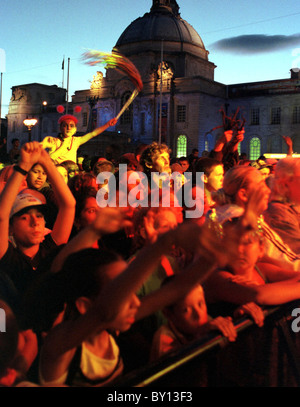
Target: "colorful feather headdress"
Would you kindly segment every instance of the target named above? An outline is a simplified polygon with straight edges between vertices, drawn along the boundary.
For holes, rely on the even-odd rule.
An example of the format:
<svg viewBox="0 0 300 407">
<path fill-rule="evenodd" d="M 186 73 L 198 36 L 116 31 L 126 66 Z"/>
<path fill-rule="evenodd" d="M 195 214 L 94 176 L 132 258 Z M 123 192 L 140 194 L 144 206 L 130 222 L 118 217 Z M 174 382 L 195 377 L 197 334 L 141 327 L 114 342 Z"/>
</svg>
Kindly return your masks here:
<svg viewBox="0 0 300 407">
<path fill-rule="evenodd" d="M 87 64 L 92 66 L 100 64 L 105 66 L 106 70 L 108 68 L 115 69 L 121 73 L 129 77 L 135 87 L 135 88 L 130 97 L 119 113 L 116 118 L 118 119 L 133 101 L 138 94 L 143 88 L 143 83 L 140 74 L 138 70 L 132 62 L 127 58 L 114 49 L 111 53 L 107 53 L 94 50 L 91 50 L 83 54 L 82 58 Z"/>
</svg>

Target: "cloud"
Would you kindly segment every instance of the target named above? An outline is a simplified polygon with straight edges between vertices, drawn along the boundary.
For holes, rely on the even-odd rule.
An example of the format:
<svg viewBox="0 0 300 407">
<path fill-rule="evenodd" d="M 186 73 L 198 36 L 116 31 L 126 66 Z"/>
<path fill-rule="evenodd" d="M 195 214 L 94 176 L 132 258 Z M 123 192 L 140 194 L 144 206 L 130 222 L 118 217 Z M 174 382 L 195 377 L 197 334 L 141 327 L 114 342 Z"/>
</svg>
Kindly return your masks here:
<svg viewBox="0 0 300 407">
<path fill-rule="evenodd" d="M 247 54 L 255 54 L 271 52 L 278 51 L 289 48 L 294 47 L 300 47 L 300 34 L 296 34 L 287 36 L 283 35 L 265 35 L 260 34 L 256 35 L 243 35 L 229 38 L 225 38 L 214 43 L 209 46 L 213 49 L 232 53 Z"/>
</svg>

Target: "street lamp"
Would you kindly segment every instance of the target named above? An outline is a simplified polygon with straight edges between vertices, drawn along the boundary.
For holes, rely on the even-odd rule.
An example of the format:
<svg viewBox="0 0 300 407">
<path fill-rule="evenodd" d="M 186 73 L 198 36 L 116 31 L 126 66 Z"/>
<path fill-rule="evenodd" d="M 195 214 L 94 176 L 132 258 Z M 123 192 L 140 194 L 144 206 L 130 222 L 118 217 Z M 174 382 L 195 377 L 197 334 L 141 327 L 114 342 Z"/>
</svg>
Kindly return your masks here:
<svg viewBox="0 0 300 407">
<path fill-rule="evenodd" d="M 37 121 L 37 119 L 33 119 L 35 118 L 31 119 L 25 119 L 23 122 L 24 125 L 27 126 L 28 130 L 28 140 L 30 143 L 31 139 L 31 131 L 32 127 L 36 125 Z"/>
</svg>

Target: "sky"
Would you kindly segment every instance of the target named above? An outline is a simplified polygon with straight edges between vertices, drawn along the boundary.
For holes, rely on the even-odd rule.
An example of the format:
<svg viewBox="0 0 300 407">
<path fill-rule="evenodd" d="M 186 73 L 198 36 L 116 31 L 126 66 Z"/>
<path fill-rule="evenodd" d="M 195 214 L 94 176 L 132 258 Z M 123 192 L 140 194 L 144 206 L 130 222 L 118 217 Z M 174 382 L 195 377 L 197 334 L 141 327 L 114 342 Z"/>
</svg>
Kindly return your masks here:
<svg viewBox="0 0 300 407">
<path fill-rule="evenodd" d="M 105 52 L 110 52 L 125 29 L 132 21 L 150 11 L 152 0 L 63 0 L 0 0 L 0 71 L 2 75 L 1 118 L 7 114 L 12 87 L 35 82 L 48 85 L 67 86 L 68 58 L 69 62 L 69 101 L 76 90 L 89 89 L 95 72 L 104 68 L 87 66 L 82 62 L 81 57 L 86 50 L 93 49 Z M 295 0 L 275 0 L 266 2 L 261 0 L 213 0 L 177 0 L 181 17 L 194 27 L 201 37 L 209 54 L 209 60 L 217 66 L 215 70 L 215 81 L 228 84 L 290 78 L 290 68 L 300 68 L 300 7 Z M 62 60 L 65 59 L 65 71 L 62 70 Z"/>
</svg>

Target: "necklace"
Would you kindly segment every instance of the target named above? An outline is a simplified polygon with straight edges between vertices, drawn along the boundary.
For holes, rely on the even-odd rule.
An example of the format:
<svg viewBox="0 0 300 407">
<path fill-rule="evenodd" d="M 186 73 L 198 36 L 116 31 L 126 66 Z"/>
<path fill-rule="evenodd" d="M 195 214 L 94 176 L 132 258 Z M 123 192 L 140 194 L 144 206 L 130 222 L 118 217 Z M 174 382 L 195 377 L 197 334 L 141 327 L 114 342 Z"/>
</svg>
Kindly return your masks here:
<svg viewBox="0 0 300 407">
<path fill-rule="evenodd" d="M 72 148 L 73 142 L 73 138 L 72 136 L 70 145 L 71 146 L 67 147 L 67 149 L 69 152 Z"/>
</svg>

